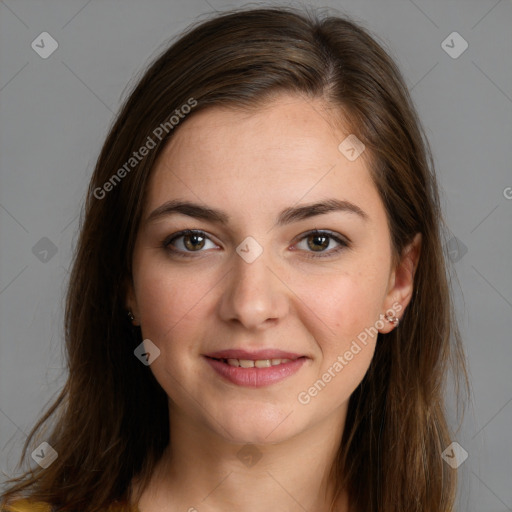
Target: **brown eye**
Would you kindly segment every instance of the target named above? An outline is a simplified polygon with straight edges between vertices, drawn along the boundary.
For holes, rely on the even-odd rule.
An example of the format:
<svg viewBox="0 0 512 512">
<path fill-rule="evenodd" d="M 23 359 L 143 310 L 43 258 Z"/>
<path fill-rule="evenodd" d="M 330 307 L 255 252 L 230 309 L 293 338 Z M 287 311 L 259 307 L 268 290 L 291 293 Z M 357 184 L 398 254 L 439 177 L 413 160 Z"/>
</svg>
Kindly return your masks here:
<svg viewBox="0 0 512 512">
<path fill-rule="evenodd" d="M 193 251 L 196 249 L 200 249 L 203 248 L 205 242 L 205 238 L 201 235 L 193 233 L 194 234 L 191 234 L 183 235 L 184 244 L 187 249 Z"/>
<path fill-rule="evenodd" d="M 322 250 L 326 249 L 329 245 L 330 237 L 328 236 L 317 234 L 312 234 L 307 237 L 308 243 L 308 247 L 315 251 Z"/>
<path fill-rule="evenodd" d="M 326 258 L 334 255 L 350 246 L 349 242 L 340 236 L 339 236 L 327 231 L 320 231 L 316 230 L 305 234 L 301 239 L 300 243 L 306 242 L 306 247 L 298 247 L 308 252 L 307 257 L 314 258 L 316 257 L 321 258 L 321 257 Z M 338 246 L 329 250 L 325 250 L 331 245 L 332 241 Z"/>
<path fill-rule="evenodd" d="M 167 237 L 162 243 L 162 247 L 169 252 L 179 256 L 187 256 L 187 253 L 200 253 L 205 246 L 207 241 L 209 241 L 216 247 L 206 234 L 204 232 L 197 230 L 186 230 Z"/>
</svg>

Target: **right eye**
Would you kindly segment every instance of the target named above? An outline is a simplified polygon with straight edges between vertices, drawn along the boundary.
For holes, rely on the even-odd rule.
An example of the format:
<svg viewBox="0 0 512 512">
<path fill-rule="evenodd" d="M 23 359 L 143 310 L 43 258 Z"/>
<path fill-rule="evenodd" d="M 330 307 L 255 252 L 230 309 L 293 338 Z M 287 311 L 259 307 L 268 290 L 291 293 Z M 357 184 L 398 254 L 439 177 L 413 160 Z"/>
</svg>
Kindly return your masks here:
<svg viewBox="0 0 512 512">
<path fill-rule="evenodd" d="M 184 230 L 177 233 L 175 233 L 167 237 L 162 243 L 163 248 L 164 248 L 171 253 L 181 257 L 192 257 L 186 253 L 202 252 L 206 240 L 210 240 L 206 233 L 200 230 Z M 177 244 L 176 241 L 180 241 Z"/>
</svg>

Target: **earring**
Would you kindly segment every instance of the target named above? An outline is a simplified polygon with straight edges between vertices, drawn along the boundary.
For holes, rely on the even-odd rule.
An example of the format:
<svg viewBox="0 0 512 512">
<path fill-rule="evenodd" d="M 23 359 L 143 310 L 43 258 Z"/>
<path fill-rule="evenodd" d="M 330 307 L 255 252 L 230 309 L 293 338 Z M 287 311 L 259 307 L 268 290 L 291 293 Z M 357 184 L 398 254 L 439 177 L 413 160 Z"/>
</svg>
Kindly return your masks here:
<svg viewBox="0 0 512 512">
<path fill-rule="evenodd" d="M 396 326 L 398 326 L 399 322 L 399 319 L 396 317 L 392 315 L 386 314 L 384 318 L 389 322 L 392 323 Z"/>
<path fill-rule="evenodd" d="M 132 312 L 131 311 L 130 309 L 127 313 L 129 319 L 132 323 L 135 319 L 135 318 Z"/>
</svg>

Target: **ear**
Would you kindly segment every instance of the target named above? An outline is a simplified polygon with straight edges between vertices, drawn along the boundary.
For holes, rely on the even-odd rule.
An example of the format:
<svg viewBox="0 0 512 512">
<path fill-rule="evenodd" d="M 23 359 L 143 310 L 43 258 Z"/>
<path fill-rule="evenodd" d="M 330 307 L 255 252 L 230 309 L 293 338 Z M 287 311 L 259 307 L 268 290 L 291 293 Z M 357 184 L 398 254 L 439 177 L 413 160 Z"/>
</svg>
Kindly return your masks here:
<svg viewBox="0 0 512 512">
<path fill-rule="evenodd" d="M 384 319 L 385 314 L 391 317 L 401 318 L 412 297 L 414 289 L 414 277 L 418 264 L 420 256 L 422 238 L 421 233 L 417 233 L 412 241 L 402 252 L 400 260 L 395 269 L 391 273 L 388 286 L 388 291 L 383 304 L 384 310 L 381 317 L 383 319 L 384 327 L 378 331 L 384 333 L 390 332 L 396 325 Z"/>
<path fill-rule="evenodd" d="M 123 282 L 123 286 L 125 301 L 125 305 L 127 312 L 131 312 L 135 319 L 132 322 L 133 325 L 140 325 L 139 319 L 140 317 L 134 288 L 133 279 L 131 275 L 127 276 Z"/>
</svg>

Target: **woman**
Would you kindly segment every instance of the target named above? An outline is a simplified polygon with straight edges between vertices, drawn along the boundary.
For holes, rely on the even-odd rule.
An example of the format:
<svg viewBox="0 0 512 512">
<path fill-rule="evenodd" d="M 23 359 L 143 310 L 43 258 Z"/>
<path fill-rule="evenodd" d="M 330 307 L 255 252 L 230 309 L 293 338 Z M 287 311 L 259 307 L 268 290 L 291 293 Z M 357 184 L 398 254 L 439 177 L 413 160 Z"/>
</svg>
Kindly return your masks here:
<svg viewBox="0 0 512 512">
<path fill-rule="evenodd" d="M 465 377 L 463 352 L 451 305 L 441 238 L 442 221 L 435 175 L 428 145 L 403 80 L 391 58 L 366 30 L 346 19 L 274 8 L 225 13 L 190 29 L 152 64 L 127 100 L 107 138 L 91 180 L 67 298 L 66 325 L 69 377 L 62 393 L 31 432 L 32 450 L 45 440 L 58 455 L 52 463 L 14 479 L 4 498 L 5 511 L 64 510 L 216 511 L 307 510 L 322 512 L 411 511 L 453 511 L 457 474 L 441 460 L 441 453 L 451 442 L 443 404 L 443 384 L 448 368 Z M 35 441 L 36 431 L 55 416 L 52 433 Z"/>
</svg>

